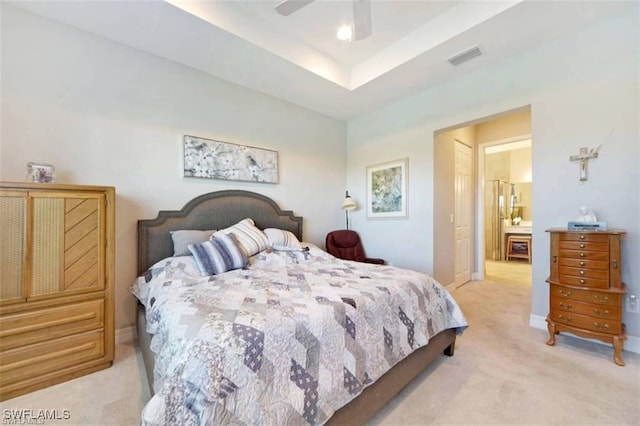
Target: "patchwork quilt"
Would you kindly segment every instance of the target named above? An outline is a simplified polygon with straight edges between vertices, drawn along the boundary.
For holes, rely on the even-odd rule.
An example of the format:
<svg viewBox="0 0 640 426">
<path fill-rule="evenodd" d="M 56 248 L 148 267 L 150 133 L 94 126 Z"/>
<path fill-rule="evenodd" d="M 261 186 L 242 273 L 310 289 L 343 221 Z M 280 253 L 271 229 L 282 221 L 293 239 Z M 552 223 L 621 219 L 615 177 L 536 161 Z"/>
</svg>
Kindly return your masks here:
<svg viewBox="0 0 640 426">
<path fill-rule="evenodd" d="M 346 404 L 398 362 L 416 349 L 427 344 L 430 338 L 445 329 L 455 328 L 459 334 L 467 327 L 465 318 L 454 300 L 442 286 L 426 274 L 389 266 L 372 265 L 340 260 L 313 246 L 306 251 L 264 251 L 252 257 L 247 267 L 218 275 L 202 277 L 192 257 L 172 257 L 157 263 L 135 282 L 131 290 L 146 307 L 148 332 L 152 334 L 151 349 L 155 354 L 154 395 L 143 411 L 141 423 L 149 425 L 173 424 L 188 425 L 234 424 L 279 425 L 324 424 L 337 409 Z"/>
</svg>

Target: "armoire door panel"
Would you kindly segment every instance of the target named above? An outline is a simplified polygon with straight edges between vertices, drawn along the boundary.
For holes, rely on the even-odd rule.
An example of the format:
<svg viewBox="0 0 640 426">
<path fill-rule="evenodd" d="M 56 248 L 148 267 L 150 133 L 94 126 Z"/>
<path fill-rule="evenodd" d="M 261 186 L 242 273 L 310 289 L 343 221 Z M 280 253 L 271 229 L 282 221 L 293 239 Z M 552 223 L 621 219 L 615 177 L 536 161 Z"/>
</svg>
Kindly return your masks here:
<svg viewBox="0 0 640 426">
<path fill-rule="evenodd" d="M 85 199 L 79 203 L 75 203 L 76 199 L 67 199 L 65 204 L 69 205 L 71 201 L 74 201 L 74 207 L 71 209 L 65 209 L 65 232 L 68 232 L 72 228 L 76 226 L 87 217 L 95 213 L 97 215 L 100 207 L 98 199 Z"/>
<path fill-rule="evenodd" d="M 83 257 L 86 253 L 96 251 L 98 250 L 99 232 L 97 228 L 87 234 L 75 244 L 65 249 L 65 269 L 67 269 Z"/>
<path fill-rule="evenodd" d="M 58 292 L 61 288 L 63 274 L 64 232 L 64 199 L 59 197 L 47 197 L 35 196 L 33 200 L 32 239 L 32 267 L 30 296 L 38 296 Z"/>
<path fill-rule="evenodd" d="M 65 271 L 64 290 L 66 291 L 86 289 L 90 289 L 95 290 L 99 289 L 100 283 L 99 279 L 100 275 L 100 270 L 97 257 L 89 256 L 87 258 L 87 262 L 78 262 L 71 267 L 68 271 Z"/>
<path fill-rule="evenodd" d="M 95 211 L 88 216 L 84 218 L 80 221 L 76 223 L 65 231 L 65 249 L 69 248 L 77 243 L 88 234 L 97 229 L 99 229 L 99 215 L 97 211 Z"/>
<path fill-rule="evenodd" d="M 70 197 L 66 199 L 65 206 L 65 213 L 69 212 L 70 211 L 83 202 L 85 200 L 82 198 L 72 198 Z"/>
<path fill-rule="evenodd" d="M 104 240 L 104 216 L 100 213 L 104 206 L 104 197 L 98 197 L 84 198 L 81 203 L 75 202 L 79 199 L 70 198 L 66 200 L 68 205 L 73 205 L 73 208 L 67 209 L 65 215 L 65 265 L 63 289 L 69 291 L 88 289 L 94 290 L 103 287 L 104 281 L 102 257 L 102 246 L 98 243 Z"/>
<path fill-rule="evenodd" d="M 24 269 L 26 246 L 26 240 L 25 236 L 26 222 L 27 199 L 24 193 L 6 191 L 0 191 L 0 243 L 2 247 L 0 254 L 0 301 L 12 301 L 26 298 L 24 291 Z"/>
</svg>

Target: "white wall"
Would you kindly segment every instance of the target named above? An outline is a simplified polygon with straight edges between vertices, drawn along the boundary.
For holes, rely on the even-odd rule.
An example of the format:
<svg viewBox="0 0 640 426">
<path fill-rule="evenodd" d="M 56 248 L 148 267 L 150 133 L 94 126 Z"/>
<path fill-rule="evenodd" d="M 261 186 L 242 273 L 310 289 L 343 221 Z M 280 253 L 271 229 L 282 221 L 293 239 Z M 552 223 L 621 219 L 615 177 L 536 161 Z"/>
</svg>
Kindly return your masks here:
<svg viewBox="0 0 640 426">
<path fill-rule="evenodd" d="M 544 318 L 548 311 L 548 288 L 545 282 L 549 269 L 547 228 L 562 226 L 576 217 L 580 205 L 587 205 L 613 228 L 624 228 L 628 233 L 623 245 L 623 277 L 630 291 L 640 295 L 640 209 L 639 204 L 640 164 L 638 120 L 639 24 L 638 12 L 606 20 L 598 25 L 559 39 L 547 45 L 371 113 L 348 124 L 348 185 L 354 196 L 364 199 L 365 178 L 364 171 L 367 165 L 409 156 L 410 219 L 383 222 L 367 220 L 364 211 L 356 211 L 353 216 L 354 228 L 361 233 L 371 255 L 388 258 L 398 265 L 433 272 L 434 246 L 434 131 L 531 104 L 532 120 L 533 201 L 534 247 L 532 301 L 532 315 Z M 590 163 L 590 178 L 586 184 L 579 185 L 577 164 L 569 162 L 569 156 L 578 153 L 580 147 L 595 147 L 602 143 L 600 157 Z M 628 335 L 640 337 L 640 315 L 624 312 Z"/>
<path fill-rule="evenodd" d="M 160 209 L 178 209 L 196 195 L 222 189 L 246 189 L 272 197 L 283 208 L 304 216 L 304 235 L 308 241 L 324 246 L 324 237 L 329 230 L 343 227 L 343 217 L 340 207 L 345 186 L 346 154 L 346 127 L 344 123 L 220 80 L 176 64 L 1 4 L 1 38 L 2 42 L 0 180 L 24 181 L 28 160 L 55 164 L 59 182 L 116 186 L 117 196 L 116 227 L 116 329 L 134 325 L 134 301 L 128 290 L 136 275 L 136 224 L 138 219 L 153 218 Z M 271 149 L 279 151 L 280 183 L 275 185 L 181 178 L 181 137 L 188 134 Z"/>
</svg>

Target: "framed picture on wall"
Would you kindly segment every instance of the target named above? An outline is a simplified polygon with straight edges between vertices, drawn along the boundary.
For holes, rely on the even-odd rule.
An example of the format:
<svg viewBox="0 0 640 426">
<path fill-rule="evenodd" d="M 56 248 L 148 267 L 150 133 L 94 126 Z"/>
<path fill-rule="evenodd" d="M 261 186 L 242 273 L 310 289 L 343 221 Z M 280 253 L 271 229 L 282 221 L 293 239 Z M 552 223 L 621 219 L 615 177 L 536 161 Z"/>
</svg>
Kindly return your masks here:
<svg viewBox="0 0 640 426">
<path fill-rule="evenodd" d="M 400 218 L 408 216 L 408 202 L 407 195 L 408 173 L 408 159 L 406 158 L 367 167 L 367 218 Z"/>
<path fill-rule="evenodd" d="M 183 139 L 184 154 L 183 161 L 184 177 L 192 177 L 266 183 L 278 183 L 278 153 L 271 150 L 226 142 L 185 135 Z"/>
</svg>

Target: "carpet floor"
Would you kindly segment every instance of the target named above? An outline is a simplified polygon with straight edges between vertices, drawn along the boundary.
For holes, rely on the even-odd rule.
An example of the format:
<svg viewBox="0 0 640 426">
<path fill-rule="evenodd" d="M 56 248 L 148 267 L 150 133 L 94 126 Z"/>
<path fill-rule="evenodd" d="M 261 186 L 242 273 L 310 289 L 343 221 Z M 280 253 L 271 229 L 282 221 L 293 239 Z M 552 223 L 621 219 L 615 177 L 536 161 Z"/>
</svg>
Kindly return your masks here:
<svg viewBox="0 0 640 426">
<path fill-rule="evenodd" d="M 640 355 L 628 352 L 622 353 L 627 366 L 621 368 L 612 362 L 612 347 L 564 335 L 557 336 L 555 347 L 546 346 L 547 332 L 529 327 L 530 301 L 530 265 L 520 262 L 487 262 L 486 280 L 467 283 L 452 292 L 466 316 L 470 326 L 458 339 L 454 357 L 441 357 L 369 421 L 373 425 L 640 425 Z M 111 368 L 0 403 L 3 415 L 3 424 L 7 424 L 8 410 L 69 410 L 70 419 L 65 420 L 46 420 L 46 425 L 138 425 L 142 408 L 150 396 L 141 357 L 135 342 L 116 345 L 116 360 Z"/>
</svg>

